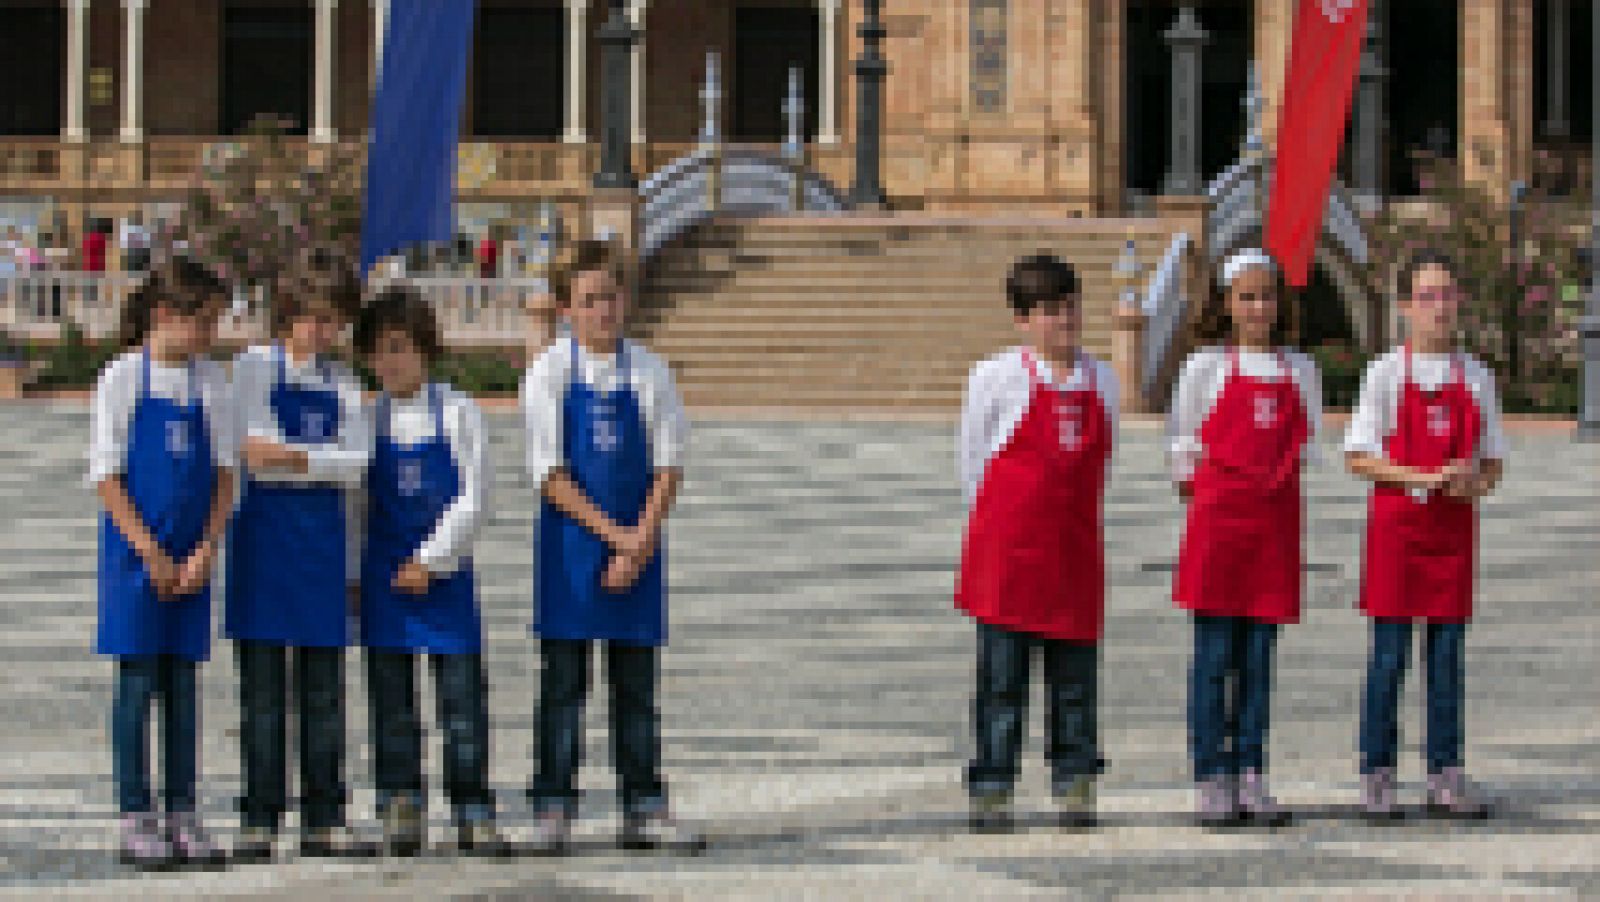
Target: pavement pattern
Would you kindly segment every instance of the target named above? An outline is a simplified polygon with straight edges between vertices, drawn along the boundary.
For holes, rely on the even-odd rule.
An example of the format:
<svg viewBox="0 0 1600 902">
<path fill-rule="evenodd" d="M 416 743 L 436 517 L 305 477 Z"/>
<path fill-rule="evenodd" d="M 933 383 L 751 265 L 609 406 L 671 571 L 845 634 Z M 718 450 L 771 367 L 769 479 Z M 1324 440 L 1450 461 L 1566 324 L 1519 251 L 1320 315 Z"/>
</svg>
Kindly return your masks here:
<svg viewBox="0 0 1600 902">
<path fill-rule="evenodd" d="M 1279 797 L 1300 815 L 1294 826 L 1273 832 L 1204 833 L 1186 823 L 1191 800 L 1183 712 L 1191 630 L 1167 600 L 1181 509 L 1162 473 L 1158 433 L 1127 427 L 1116 454 L 1106 511 L 1111 594 L 1102 662 L 1102 733 L 1110 768 L 1100 788 L 1105 827 L 1070 833 L 1053 827 L 1035 703 L 1015 834 L 969 834 L 959 776 L 968 753 L 974 630 L 949 601 L 964 512 L 955 485 L 950 427 L 924 424 L 700 422 L 670 544 L 672 640 L 662 666 L 666 765 L 677 814 L 706 828 L 713 845 L 699 858 L 627 855 L 611 845 L 616 822 L 601 690 L 592 702 L 579 849 L 569 858 L 486 862 L 453 857 L 443 798 L 433 804 L 433 851 L 419 859 L 333 864 L 296 858 L 214 872 L 138 875 L 116 865 L 106 726 L 113 667 L 91 654 L 97 506 L 82 482 L 88 417 L 80 404 L 7 406 L 0 473 L 0 896 L 266 896 L 530 898 L 1012 898 L 1600 895 L 1600 665 L 1600 450 L 1559 433 L 1517 436 L 1504 489 L 1483 508 L 1479 614 L 1469 635 L 1468 764 L 1502 808 L 1488 823 L 1368 826 L 1355 817 L 1355 736 L 1367 625 L 1353 609 L 1365 489 L 1329 463 L 1308 474 L 1308 613 L 1280 640 L 1270 765 Z M 527 815 L 521 792 L 529 777 L 538 663 L 529 633 L 533 502 L 515 416 L 492 415 L 496 507 L 479 545 L 493 724 L 492 774 L 505 824 L 518 830 Z M 203 673 L 202 809 L 224 840 L 233 839 L 238 773 L 236 685 L 231 649 L 220 641 Z M 370 831 L 372 806 L 363 679 L 355 653 L 348 658 L 351 817 Z M 1414 676 L 1405 701 L 1403 790 L 1420 796 L 1418 685 Z"/>
</svg>

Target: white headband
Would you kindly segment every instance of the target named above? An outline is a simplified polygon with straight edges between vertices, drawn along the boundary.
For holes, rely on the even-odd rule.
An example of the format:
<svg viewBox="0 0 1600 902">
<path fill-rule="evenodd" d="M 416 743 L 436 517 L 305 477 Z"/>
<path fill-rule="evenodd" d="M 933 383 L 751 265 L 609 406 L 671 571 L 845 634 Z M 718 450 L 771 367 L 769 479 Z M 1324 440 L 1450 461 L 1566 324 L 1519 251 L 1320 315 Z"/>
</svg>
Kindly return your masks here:
<svg viewBox="0 0 1600 902">
<path fill-rule="evenodd" d="M 1220 276 L 1221 284 L 1225 287 L 1231 286 L 1236 277 L 1247 269 L 1263 268 L 1276 273 L 1276 263 L 1263 249 L 1251 248 L 1234 253 L 1223 265 Z"/>
</svg>

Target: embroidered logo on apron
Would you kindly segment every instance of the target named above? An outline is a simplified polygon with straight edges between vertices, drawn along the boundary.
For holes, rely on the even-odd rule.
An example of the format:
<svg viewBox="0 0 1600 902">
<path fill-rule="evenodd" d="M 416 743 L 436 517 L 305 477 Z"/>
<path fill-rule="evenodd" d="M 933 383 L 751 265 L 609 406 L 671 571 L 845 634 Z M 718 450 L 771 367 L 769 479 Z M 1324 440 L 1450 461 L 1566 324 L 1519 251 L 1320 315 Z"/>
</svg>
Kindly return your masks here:
<svg viewBox="0 0 1600 902">
<path fill-rule="evenodd" d="M 413 497 L 421 493 L 423 489 L 422 461 L 416 459 L 405 459 L 400 464 L 398 474 L 398 487 L 401 494 L 407 497 Z"/>
<path fill-rule="evenodd" d="M 595 406 L 594 410 L 595 418 L 594 422 L 593 443 L 597 451 L 608 454 L 616 448 L 620 440 L 618 433 L 614 407 L 609 403 L 600 403 Z"/>
<path fill-rule="evenodd" d="M 186 422 L 179 420 L 170 420 L 165 423 L 166 429 L 166 443 L 169 454 L 177 459 L 186 459 L 189 454 L 190 441 L 189 430 Z"/>
<path fill-rule="evenodd" d="M 317 410 L 306 410 L 303 414 L 302 424 L 304 437 L 309 440 L 324 439 L 328 437 L 328 418 L 325 412 Z"/>
<path fill-rule="evenodd" d="M 1356 6 L 1358 0 L 1320 0 L 1320 7 L 1325 16 L 1334 24 L 1340 24 L 1347 13 Z"/>
<path fill-rule="evenodd" d="M 1449 435 L 1452 427 L 1449 407 L 1441 404 L 1437 404 L 1428 406 L 1427 419 L 1427 426 L 1430 435 L 1436 438 L 1443 438 Z"/>
<path fill-rule="evenodd" d="M 1276 425 L 1278 412 L 1275 397 L 1268 395 L 1256 395 L 1253 399 L 1253 417 L 1255 425 L 1261 429 L 1270 429 Z"/>
<path fill-rule="evenodd" d="M 1081 421 L 1082 411 L 1080 407 L 1074 406 L 1060 410 L 1059 431 L 1060 442 L 1063 448 L 1069 451 L 1076 451 L 1080 446 L 1082 439 Z"/>
</svg>

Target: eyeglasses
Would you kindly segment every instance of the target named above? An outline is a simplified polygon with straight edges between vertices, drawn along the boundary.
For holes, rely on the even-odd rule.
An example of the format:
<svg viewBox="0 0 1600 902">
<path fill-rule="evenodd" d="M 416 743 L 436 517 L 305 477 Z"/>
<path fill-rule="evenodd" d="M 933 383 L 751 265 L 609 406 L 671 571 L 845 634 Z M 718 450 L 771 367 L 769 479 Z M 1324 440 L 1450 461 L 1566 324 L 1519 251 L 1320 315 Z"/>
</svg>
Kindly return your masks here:
<svg viewBox="0 0 1600 902">
<path fill-rule="evenodd" d="M 1416 301 L 1431 304 L 1451 303 L 1459 299 L 1459 291 L 1454 288 L 1435 288 L 1431 289 L 1425 289 L 1414 292 L 1413 296 Z"/>
</svg>

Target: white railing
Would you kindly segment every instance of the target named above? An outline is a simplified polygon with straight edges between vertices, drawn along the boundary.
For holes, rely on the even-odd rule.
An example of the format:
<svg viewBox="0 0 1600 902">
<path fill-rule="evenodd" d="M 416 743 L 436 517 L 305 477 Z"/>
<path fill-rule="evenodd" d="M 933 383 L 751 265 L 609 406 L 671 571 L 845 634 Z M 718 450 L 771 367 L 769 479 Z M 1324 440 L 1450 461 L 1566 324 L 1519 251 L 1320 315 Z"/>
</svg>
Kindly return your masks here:
<svg viewBox="0 0 1600 902">
<path fill-rule="evenodd" d="M 70 271 L 37 271 L 0 276 L 0 327 L 13 337 L 32 339 L 52 339 L 60 336 L 64 322 L 75 322 L 90 339 L 99 340 L 115 334 L 124 300 L 140 283 L 140 276 Z"/>
<path fill-rule="evenodd" d="M 143 280 L 140 275 L 57 271 L 0 276 L 0 331 L 14 338 L 49 341 L 59 337 L 66 322 L 75 323 L 89 340 L 98 341 L 114 337 L 125 301 Z M 549 291 L 545 280 L 526 278 L 486 279 L 455 276 L 417 276 L 392 279 L 382 283 L 413 287 L 433 304 L 438 314 L 444 341 L 451 347 L 521 345 L 527 330 L 525 310 L 530 300 L 542 297 Z M 251 342 L 267 337 L 267 318 L 263 296 L 249 295 L 239 299 L 219 326 L 220 336 L 228 342 Z"/>
<path fill-rule="evenodd" d="M 1178 232 L 1172 239 L 1146 289 L 1141 305 L 1146 318 L 1146 329 L 1141 357 L 1143 370 L 1140 374 L 1144 397 L 1153 398 L 1180 329 L 1186 318 L 1189 304 L 1183 277 L 1185 255 L 1194 241 L 1187 232 Z"/>
</svg>

